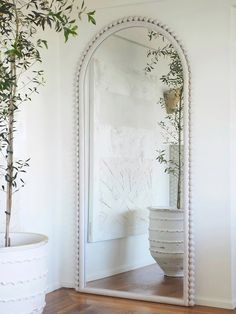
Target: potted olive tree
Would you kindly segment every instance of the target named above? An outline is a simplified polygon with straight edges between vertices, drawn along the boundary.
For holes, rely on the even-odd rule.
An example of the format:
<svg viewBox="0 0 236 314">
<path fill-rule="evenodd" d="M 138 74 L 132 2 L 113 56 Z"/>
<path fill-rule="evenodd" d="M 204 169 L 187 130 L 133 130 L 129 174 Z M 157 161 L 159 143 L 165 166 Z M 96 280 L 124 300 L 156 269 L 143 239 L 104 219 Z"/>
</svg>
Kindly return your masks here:
<svg viewBox="0 0 236 314">
<path fill-rule="evenodd" d="M 148 52 L 148 56 L 151 60 L 146 67 L 146 73 L 151 72 L 164 57 L 169 60 L 168 73 L 161 76 L 161 80 L 166 87 L 162 97 L 158 103 L 165 112 L 165 116 L 163 120 L 158 122 L 163 138 L 163 144 L 165 148 L 156 150 L 158 154 L 156 158 L 159 163 L 164 166 L 164 172 L 169 175 L 169 182 L 173 185 L 168 188 L 173 189 L 174 193 L 169 193 L 170 202 L 169 206 L 160 207 L 156 206 L 150 207 L 149 222 L 149 235 L 150 251 L 152 256 L 163 270 L 165 275 L 177 277 L 183 276 L 183 253 L 184 243 L 183 232 L 184 214 L 182 209 L 183 165 L 184 167 L 183 148 L 183 83 L 183 69 L 179 55 L 175 48 L 161 35 L 154 32 L 149 32 L 149 39 L 162 39 L 165 45 L 155 50 L 153 49 Z"/>
<path fill-rule="evenodd" d="M 40 50 L 48 48 L 47 40 L 41 37 L 48 28 L 64 33 L 65 43 L 70 36 L 77 36 L 78 22 L 83 15 L 87 16 L 89 22 L 95 24 L 94 11 L 89 11 L 83 2 L 79 5 L 73 0 L 0 0 L 0 130 L 0 147 L 1 155 L 0 159 L 1 181 L 0 186 L 6 202 L 0 204 L 1 210 L 5 217 L 5 232 L 0 234 L 0 313 L 8 314 L 23 313 L 42 313 L 45 302 L 46 282 L 47 273 L 46 256 L 47 237 L 39 234 L 11 233 L 10 223 L 13 211 L 13 195 L 25 185 L 23 176 L 30 162 L 29 158 L 25 160 L 16 160 L 14 153 L 14 139 L 16 131 L 17 113 L 26 102 L 30 101 L 34 94 L 38 93 L 39 86 L 44 84 L 43 71 L 39 67 L 42 62 Z"/>
</svg>

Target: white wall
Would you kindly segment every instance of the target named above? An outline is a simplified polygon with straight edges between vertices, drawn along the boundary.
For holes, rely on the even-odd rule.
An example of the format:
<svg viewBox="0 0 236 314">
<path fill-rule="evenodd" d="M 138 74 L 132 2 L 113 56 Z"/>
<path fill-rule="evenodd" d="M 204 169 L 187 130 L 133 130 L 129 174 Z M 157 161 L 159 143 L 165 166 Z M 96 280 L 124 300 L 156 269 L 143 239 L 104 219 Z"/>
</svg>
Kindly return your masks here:
<svg viewBox="0 0 236 314">
<path fill-rule="evenodd" d="M 62 202 L 61 201 L 62 194 L 60 189 L 64 186 L 63 173 L 63 166 L 60 159 L 61 151 L 61 144 L 60 131 L 63 127 L 59 121 L 60 113 L 60 96 L 59 91 L 60 85 L 60 76 L 59 43 L 58 36 L 53 32 L 48 32 L 49 49 L 41 52 L 46 61 L 42 68 L 45 70 L 46 85 L 40 89 L 40 95 L 34 97 L 32 103 L 27 104 L 24 108 L 23 113 L 25 118 L 22 122 L 23 132 L 24 136 L 19 144 L 19 157 L 24 153 L 24 145 L 26 149 L 25 156 L 29 156 L 31 159 L 25 188 L 19 192 L 19 199 L 15 202 L 20 219 L 20 229 L 25 231 L 42 233 L 48 235 L 49 239 L 49 289 L 54 289 L 54 285 L 57 284 L 60 277 L 60 263 L 61 249 L 60 238 L 66 231 L 66 227 L 63 226 Z"/>
<path fill-rule="evenodd" d="M 23 105 L 18 126 L 19 131 L 16 137 L 15 153 L 17 158 L 25 159 L 31 157 L 30 166 L 27 170 L 27 174 L 25 177 L 26 187 L 15 194 L 13 209 L 11 231 L 17 231 L 36 232 L 46 234 L 50 238 L 49 247 L 49 289 L 53 289 L 58 286 L 60 279 L 60 268 L 61 244 L 60 238 L 67 228 L 62 225 L 63 218 L 62 211 L 64 207 L 61 200 L 62 194 L 60 190 L 65 182 L 63 180 L 63 166 L 60 158 L 57 157 L 61 155 L 61 140 L 60 136 L 61 124 L 59 121 L 60 113 L 59 75 L 60 77 L 59 42 L 59 37 L 52 32 L 48 31 L 47 36 L 49 43 L 49 50 L 42 51 L 42 56 L 46 62 L 40 66 L 45 70 L 45 78 L 47 82 L 46 86 L 39 88 L 41 94 L 32 96 L 32 102 Z M 4 225 L 2 212 L 4 211 L 3 195 L 1 192 L 1 200 L 0 204 L 1 212 L 0 219 L 2 232 Z"/>
<path fill-rule="evenodd" d="M 131 236 L 114 240 L 102 241 L 91 243 L 86 244 L 86 256 L 85 261 L 86 269 L 85 273 L 87 282 L 93 280 L 99 279 L 145 266 L 156 263 L 151 256 L 149 251 L 148 234 L 140 234 L 142 235 Z M 160 272 L 163 271 L 159 268 Z"/>
<path fill-rule="evenodd" d="M 230 146 L 230 133 L 231 142 L 235 141 L 235 129 L 230 127 L 234 121 L 230 114 L 235 114 L 233 103 L 230 110 L 230 72 L 229 68 L 230 60 L 229 46 L 230 26 L 230 10 L 231 0 L 177 0 L 148 1 L 134 0 L 103 0 L 99 1 L 89 0 L 90 7 L 100 6 L 96 13 L 97 27 L 89 26 L 85 23 L 81 26 L 79 38 L 73 40 L 66 46 L 61 42 L 58 48 L 57 36 L 47 33 L 52 43 L 45 59 L 47 64 L 48 84 L 34 103 L 27 108 L 24 116 L 26 124 L 22 143 L 32 158 L 30 172 L 27 180 L 28 184 L 17 203 L 17 214 L 20 219 L 19 227 L 16 223 L 14 228 L 45 233 L 50 236 L 50 261 L 49 284 L 51 289 L 64 285 L 72 287 L 74 282 L 75 218 L 75 137 L 74 116 L 76 67 L 83 49 L 92 36 L 103 26 L 120 17 L 131 15 L 144 15 L 152 17 L 168 25 L 182 41 L 188 53 L 191 63 L 193 83 L 192 124 L 193 133 L 192 144 L 193 151 L 192 166 L 192 206 L 195 213 L 196 282 L 196 299 L 197 303 L 231 308 L 236 297 L 235 288 L 235 252 L 231 263 L 232 249 L 236 243 L 236 235 L 230 232 L 235 226 L 230 220 L 234 210 L 235 204 L 230 202 L 230 192 L 235 193 L 229 186 L 235 183 L 230 181 Z"/>
<path fill-rule="evenodd" d="M 236 303 L 236 279 L 235 281 L 236 275 L 236 247 L 235 243 L 236 235 L 236 230 L 235 226 L 236 218 L 236 192 L 235 194 L 236 188 L 236 176 L 234 175 L 236 172 L 236 165 L 235 161 L 236 151 L 236 143 L 235 139 L 236 129 L 236 125 L 235 121 L 236 111 L 235 101 L 236 97 L 236 92 L 235 88 L 236 84 L 236 77 L 235 73 L 236 65 L 236 40 L 235 42 L 236 35 L 236 1 L 234 1 L 234 5 L 231 9 L 231 35 L 230 39 L 231 51 L 231 58 L 230 62 L 231 76 L 230 113 L 230 144 L 231 142 L 230 151 L 230 173 L 231 173 L 230 177 L 231 187 L 230 191 L 231 211 L 231 231 L 232 229 L 231 240 L 232 253 L 231 260 L 231 278 L 235 278 L 232 281 L 232 297 L 235 305 Z"/>
</svg>

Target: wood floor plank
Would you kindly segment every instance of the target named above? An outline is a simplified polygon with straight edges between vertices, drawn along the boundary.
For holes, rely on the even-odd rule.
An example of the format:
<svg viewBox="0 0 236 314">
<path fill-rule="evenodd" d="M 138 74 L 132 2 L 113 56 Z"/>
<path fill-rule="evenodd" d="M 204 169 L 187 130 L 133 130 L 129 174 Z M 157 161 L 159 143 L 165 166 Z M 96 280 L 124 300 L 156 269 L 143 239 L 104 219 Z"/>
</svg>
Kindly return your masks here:
<svg viewBox="0 0 236 314">
<path fill-rule="evenodd" d="M 62 288 L 47 295 L 46 300 L 46 307 L 43 314 L 236 314 L 236 310 L 227 310 L 200 306 L 196 306 L 192 308 L 177 306 L 138 301 L 109 297 L 86 294 L 78 293 L 71 289 Z"/>
</svg>

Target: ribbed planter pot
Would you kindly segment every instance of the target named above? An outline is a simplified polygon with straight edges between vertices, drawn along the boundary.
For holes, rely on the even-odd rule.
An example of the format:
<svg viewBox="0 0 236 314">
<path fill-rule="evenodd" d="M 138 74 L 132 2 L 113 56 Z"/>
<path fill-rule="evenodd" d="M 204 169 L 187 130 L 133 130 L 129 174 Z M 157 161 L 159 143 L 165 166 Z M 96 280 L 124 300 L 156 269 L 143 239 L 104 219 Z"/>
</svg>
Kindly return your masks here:
<svg viewBox="0 0 236 314">
<path fill-rule="evenodd" d="M 45 305 L 45 297 L 47 286 L 47 247 L 48 239 L 45 235 L 26 233 L 14 233 L 10 235 L 11 241 L 11 247 L 5 248 L 4 245 L 4 235 L 0 233 L 0 313 L 7 314 L 19 314 L 42 313 Z"/>
<path fill-rule="evenodd" d="M 149 207 L 149 242 L 150 252 L 152 256 L 157 263 L 161 268 L 166 276 L 177 277 L 183 277 L 183 267 L 184 245 L 184 214 L 183 210 L 181 210 L 169 207 Z"/>
</svg>

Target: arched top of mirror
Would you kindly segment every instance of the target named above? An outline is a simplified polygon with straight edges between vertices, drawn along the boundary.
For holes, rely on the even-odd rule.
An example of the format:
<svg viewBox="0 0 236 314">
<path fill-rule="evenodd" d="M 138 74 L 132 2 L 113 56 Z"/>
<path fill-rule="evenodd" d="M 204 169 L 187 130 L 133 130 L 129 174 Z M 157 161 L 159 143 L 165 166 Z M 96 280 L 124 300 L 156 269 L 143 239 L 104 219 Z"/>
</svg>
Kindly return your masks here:
<svg viewBox="0 0 236 314">
<path fill-rule="evenodd" d="M 131 16 L 114 21 L 108 25 L 104 27 L 101 31 L 96 34 L 88 44 L 83 53 L 79 61 L 78 70 L 78 77 L 77 92 L 79 89 L 80 77 L 85 75 L 86 69 L 91 57 L 102 42 L 111 35 L 121 30 L 134 27 L 142 27 L 153 30 L 159 34 L 163 35 L 173 46 L 178 53 L 182 63 L 183 67 L 184 80 L 188 87 L 188 91 L 190 91 L 190 76 L 191 74 L 189 62 L 187 54 L 181 42 L 177 37 L 174 32 L 165 25 L 153 19 L 139 16 Z M 189 108 L 190 106 L 190 98 L 189 100 Z"/>
<path fill-rule="evenodd" d="M 78 189 L 78 215 L 77 215 L 79 230 L 78 235 L 78 245 L 77 249 L 79 264 L 79 272 L 76 272 L 76 285 L 79 291 L 84 285 L 84 279 L 82 275 L 84 272 L 84 253 L 80 247 L 84 245 L 84 235 L 81 231 L 83 227 L 85 213 L 83 213 L 84 203 L 84 197 L 86 192 L 84 189 L 84 180 L 85 176 L 84 169 L 84 140 L 83 136 L 84 132 L 84 109 L 85 103 L 84 82 L 88 66 L 90 62 L 91 58 L 95 56 L 101 45 L 108 37 L 112 35 L 133 41 L 138 42 L 143 45 L 152 50 L 152 47 L 155 51 L 155 46 L 151 47 L 154 42 L 148 37 L 154 37 L 158 33 L 159 46 L 163 45 L 161 42 L 163 38 L 164 45 L 171 44 L 180 59 L 183 70 L 184 86 L 183 92 L 184 102 L 184 123 L 185 129 L 184 133 L 185 153 L 185 162 L 186 160 L 185 170 L 186 194 L 184 207 L 186 210 L 185 228 L 186 226 L 185 242 L 186 254 L 185 265 L 184 292 L 183 303 L 166 298 L 157 298 L 158 302 L 174 303 L 178 304 L 193 305 L 193 290 L 194 286 L 193 281 L 194 273 L 193 246 L 191 232 L 192 234 L 192 225 L 190 221 L 192 213 L 189 205 L 190 197 L 189 193 L 190 159 L 190 127 L 190 72 L 188 60 L 185 52 L 182 46 L 176 37 L 163 25 L 154 20 L 141 17 L 128 17 L 114 22 L 110 24 L 102 30 L 94 37 L 85 50 L 82 56 L 79 66 L 79 70 L 77 90 L 77 109 L 78 141 L 80 143 L 78 147 L 78 180 L 79 184 Z M 145 39 L 141 41 L 139 37 L 142 32 L 146 32 Z M 132 32 L 130 28 L 136 28 L 137 32 Z M 134 37 L 130 38 L 131 32 Z"/>
</svg>

